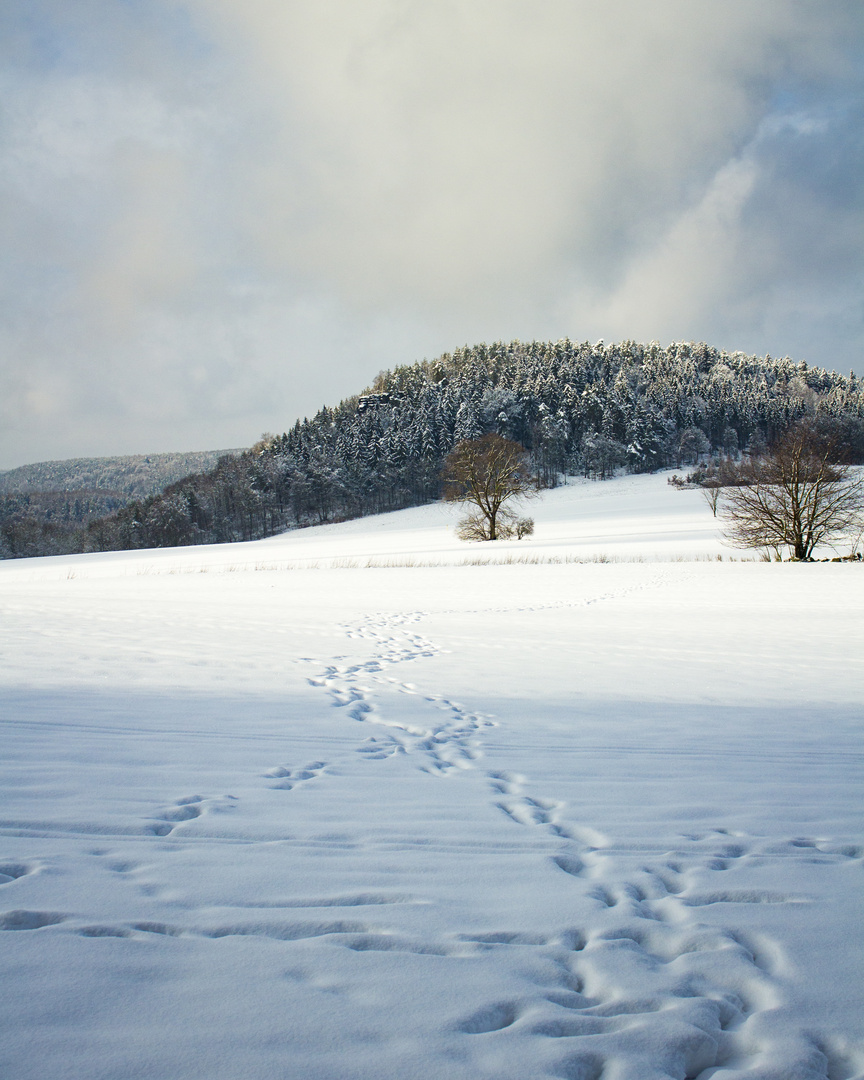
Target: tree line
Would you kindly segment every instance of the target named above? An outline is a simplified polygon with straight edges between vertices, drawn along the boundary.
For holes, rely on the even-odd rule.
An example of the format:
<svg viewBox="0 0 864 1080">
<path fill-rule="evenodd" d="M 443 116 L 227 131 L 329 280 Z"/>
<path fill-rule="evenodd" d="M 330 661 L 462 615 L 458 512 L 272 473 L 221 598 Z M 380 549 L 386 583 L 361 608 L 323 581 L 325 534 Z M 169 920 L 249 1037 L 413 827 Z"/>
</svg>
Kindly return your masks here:
<svg viewBox="0 0 864 1080">
<path fill-rule="evenodd" d="M 861 380 L 791 360 L 723 352 L 703 344 L 575 343 L 565 339 L 557 342 L 503 342 L 466 347 L 440 357 L 382 372 L 364 395 L 351 397 L 277 436 L 267 435 L 242 455 L 222 458 L 213 469 L 183 478 L 159 494 L 131 502 L 69 536 L 74 550 L 103 550 L 251 540 L 288 529 L 394 510 L 440 498 L 443 462 L 457 444 L 494 433 L 527 449 L 531 469 L 543 485 L 553 486 L 564 473 L 602 479 L 622 469 L 638 472 L 695 464 L 707 456 L 757 455 L 802 418 L 839 427 L 852 460 L 864 462 L 864 385 Z"/>
</svg>

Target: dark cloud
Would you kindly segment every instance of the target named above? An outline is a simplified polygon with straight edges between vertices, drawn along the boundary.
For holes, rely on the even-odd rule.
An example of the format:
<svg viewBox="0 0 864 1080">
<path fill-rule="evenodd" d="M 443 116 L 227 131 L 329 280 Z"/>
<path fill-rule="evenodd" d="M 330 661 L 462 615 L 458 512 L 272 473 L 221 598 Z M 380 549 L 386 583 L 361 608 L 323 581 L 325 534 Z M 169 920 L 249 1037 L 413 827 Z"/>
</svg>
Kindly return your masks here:
<svg viewBox="0 0 864 1080">
<path fill-rule="evenodd" d="M 156 0 L 144 6 L 115 0 L 10 0 L 0 8 L 0 258 L 1 466 L 57 456 L 241 445 L 362 387 L 380 368 L 483 339 L 526 337 L 704 339 L 723 347 L 790 355 L 839 368 L 860 367 L 862 337 L 862 135 L 864 10 L 858 2 L 666 0 L 575 0 L 465 0 L 432 4 L 403 0 L 318 0 Z"/>
</svg>

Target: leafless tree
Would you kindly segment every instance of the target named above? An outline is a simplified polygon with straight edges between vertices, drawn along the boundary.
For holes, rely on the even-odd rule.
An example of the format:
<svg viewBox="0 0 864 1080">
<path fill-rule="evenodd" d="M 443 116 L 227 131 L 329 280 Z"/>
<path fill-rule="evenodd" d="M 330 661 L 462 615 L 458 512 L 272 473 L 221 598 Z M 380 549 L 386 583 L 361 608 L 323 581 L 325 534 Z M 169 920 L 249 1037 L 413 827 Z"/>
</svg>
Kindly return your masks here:
<svg viewBox="0 0 864 1080">
<path fill-rule="evenodd" d="M 505 539 L 515 532 L 515 518 L 504 505 L 509 500 L 529 496 L 536 491 L 536 481 L 529 469 L 524 448 L 518 443 L 495 434 L 488 434 L 480 438 L 460 442 L 446 459 L 442 473 L 444 499 L 472 505 L 474 509 L 458 524 L 457 533 L 462 539 L 481 540 Z"/>
<path fill-rule="evenodd" d="M 843 462 L 843 447 L 835 437 L 823 435 L 805 422 L 794 426 L 765 454 L 739 463 L 735 468 L 734 486 L 723 487 L 720 512 L 726 523 L 726 537 L 737 546 L 772 551 L 779 556 L 784 548 L 797 560 L 808 560 L 817 546 L 861 529 L 864 522 L 864 478 Z"/>
<path fill-rule="evenodd" d="M 722 489 L 719 481 L 712 479 L 707 479 L 700 484 L 701 494 L 712 511 L 712 515 L 716 518 Z"/>
</svg>

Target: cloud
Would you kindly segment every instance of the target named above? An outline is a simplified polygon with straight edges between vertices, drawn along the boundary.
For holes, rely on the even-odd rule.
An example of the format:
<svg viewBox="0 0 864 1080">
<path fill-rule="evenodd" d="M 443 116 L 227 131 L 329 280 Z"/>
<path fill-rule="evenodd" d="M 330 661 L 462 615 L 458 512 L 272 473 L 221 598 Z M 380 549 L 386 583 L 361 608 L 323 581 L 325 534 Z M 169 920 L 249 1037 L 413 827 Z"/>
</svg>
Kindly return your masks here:
<svg viewBox="0 0 864 1080">
<path fill-rule="evenodd" d="M 798 345 L 799 358 L 805 352 L 829 366 L 838 366 L 835 350 L 847 353 L 841 358 L 854 363 L 861 344 L 861 245 L 864 240 L 864 196 L 852 177 L 864 167 L 864 139 L 851 137 L 860 118 L 800 113 L 769 114 L 742 152 L 722 165 L 694 205 L 686 208 L 671 222 L 666 232 L 641 253 L 632 253 L 627 269 L 614 291 L 595 300 L 600 320 L 615 333 L 642 339 L 701 338 L 739 341 L 741 348 L 765 348 L 772 339 L 781 344 L 768 347 L 780 352 L 784 338 Z"/>
<path fill-rule="evenodd" d="M 721 346 L 803 355 L 811 362 L 855 364 L 862 342 L 862 129 L 864 12 L 858 3 L 749 2 L 585 0 L 446 0 L 433 4 L 402 0 L 243 0 L 155 0 L 146 6 L 99 0 L 59 6 L 46 0 L 10 0 L 0 13 L 3 115 L 0 130 L 0 276 L 6 301 L 0 312 L 3 429 L 0 465 L 64 454 L 236 445 L 363 387 L 379 368 L 482 339 L 524 337 L 707 339 Z"/>
<path fill-rule="evenodd" d="M 502 311 L 526 285 L 537 292 L 571 268 L 613 281 L 633 249 L 679 212 L 751 138 L 763 120 L 779 81 L 821 78 L 838 64 L 837 21 L 825 20 L 823 11 L 781 3 L 715 5 L 696 2 L 531 3 L 494 0 L 437 4 L 372 0 L 362 5 L 336 0 L 313 5 L 254 0 L 243 4 L 207 0 L 202 6 L 259 79 L 258 88 L 273 104 L 267 146 L 258 146 L 247 178 L 259 195 L 251 227 L 276 263 L 303 268 L 357 304 L 413 302 L 423 306 L 487 303 Z"/>
</svg>

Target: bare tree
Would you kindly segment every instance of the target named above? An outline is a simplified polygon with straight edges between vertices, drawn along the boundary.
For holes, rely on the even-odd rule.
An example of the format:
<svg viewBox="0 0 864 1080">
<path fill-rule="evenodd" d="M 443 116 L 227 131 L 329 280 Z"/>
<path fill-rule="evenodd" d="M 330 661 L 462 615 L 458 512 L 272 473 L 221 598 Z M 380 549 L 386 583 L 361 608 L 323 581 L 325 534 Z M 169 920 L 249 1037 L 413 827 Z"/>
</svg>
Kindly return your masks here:
<svg viewBox="0 0 864 1080">
<path fill-rule="evenodd" d="M 718 480 L 714 479 L 707 479 L 700 484 L 701 494 L 712 511 L 712 515 L 716 518 L 722 489 Z"/>
<path fill-rule="evenodd" d="M 504 505 L 508 500 L 529 496 L 536 491 L 536 482 L 527 464 L 525 449 L 518 443 L 495 434 L 487 434 L 480 438 L 460 442 L 445 460 L 442 476 L 444 498 L 448 501 L 473 504 L 474 509 L 458 524 L 457 533 L 462 539 L 492 540 L 508 538 L 515 530 L 515 518 Z"/>
<path fill-rule="evenodd" d="M 805 422 L 794 426 L 764 455 L 744 461 L 735 467 L 735 478 L 726 480 L 736 485 L 723 488 L 720 513 L 726 522 L 726 536 L 736 546 L 772 550 L 779 556 L 784 547 L 796 561 L 810 559 L 816 546 L 861 529 L 864 522 L 864 478 L 842 462 L 843 448 L 835 437 L 822 435 Z"/>
</svg>

